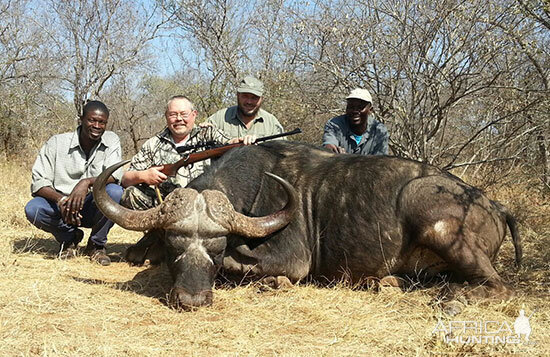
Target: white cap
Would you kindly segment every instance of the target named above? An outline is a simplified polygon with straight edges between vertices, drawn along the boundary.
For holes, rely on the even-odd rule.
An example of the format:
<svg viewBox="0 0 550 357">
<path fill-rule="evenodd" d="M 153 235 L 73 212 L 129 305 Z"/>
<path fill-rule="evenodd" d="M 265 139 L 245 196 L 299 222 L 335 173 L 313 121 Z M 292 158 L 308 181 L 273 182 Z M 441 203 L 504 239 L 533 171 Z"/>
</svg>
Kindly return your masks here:
<svg viewBox="0 0 550 357">
<path fill-rule="evenodd" d="M 345 98 L 347 99 L 351 99 L 353 98 L 362 100 L 367 102 L 372 103 L 372 99 L 371 95 L 367 89 L 357 88 L 352 90 L 350 94 Z"/>
</svg>

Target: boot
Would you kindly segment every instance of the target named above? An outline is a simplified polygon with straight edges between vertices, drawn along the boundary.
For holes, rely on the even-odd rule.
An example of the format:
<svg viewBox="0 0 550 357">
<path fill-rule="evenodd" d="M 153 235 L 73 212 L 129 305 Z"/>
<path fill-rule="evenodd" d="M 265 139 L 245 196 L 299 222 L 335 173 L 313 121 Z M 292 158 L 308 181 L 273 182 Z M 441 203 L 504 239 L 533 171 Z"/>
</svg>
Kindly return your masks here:
<svg viewBox="0 0 550 357">
<path fill-rule="evenodd" d="M 106 252 L 105 246 L 98 245 L 94 243 L 90 240 L 88 240 L 88 244 L 83 253 L 90 256 L 90 261 L 98 263 L 102 265 L 102 266 L 106 266 L 110 265 L 111 261 L 109 257 Z"/>
</svg>

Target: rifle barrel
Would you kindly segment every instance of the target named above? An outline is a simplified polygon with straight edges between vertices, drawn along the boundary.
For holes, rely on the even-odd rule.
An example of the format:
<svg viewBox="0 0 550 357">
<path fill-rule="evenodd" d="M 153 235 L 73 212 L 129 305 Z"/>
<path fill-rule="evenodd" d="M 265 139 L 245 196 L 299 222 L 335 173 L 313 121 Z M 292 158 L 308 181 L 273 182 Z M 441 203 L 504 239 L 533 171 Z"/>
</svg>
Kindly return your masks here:
<svg viewBox="0 0 550 357">
<path fill-rule="evenodd" d="M 259 138 L 254 142 L 256 143 L 274 139 L 281 137 L 302 133 L 302 130 L 299 128 L 297 128 L 291 131 L 273 135 L 269 136 L 261 137 L 263 138 Z"/>
<path fill-rule="evenodd" d="M 245 145 L 241 142 L 237 143 L 229 144 L 202 151 L 196 153 L 190 154 L 183 158 L 172 164 L 165 164 L 162 172 L 168 176 L 175 176 L 176 172 L 180 167 L 192 164 L 199 161 L 205 160 L 211 158 L 216 158 L 221 156 L 227 151 L 233 148 Z M 297 134 L 303 131 L 299 128 L 294 129 L 294 130 L 287 132 L 259 138 L 254 142 L 257 143 L 282 137 Z"/>
</svg>

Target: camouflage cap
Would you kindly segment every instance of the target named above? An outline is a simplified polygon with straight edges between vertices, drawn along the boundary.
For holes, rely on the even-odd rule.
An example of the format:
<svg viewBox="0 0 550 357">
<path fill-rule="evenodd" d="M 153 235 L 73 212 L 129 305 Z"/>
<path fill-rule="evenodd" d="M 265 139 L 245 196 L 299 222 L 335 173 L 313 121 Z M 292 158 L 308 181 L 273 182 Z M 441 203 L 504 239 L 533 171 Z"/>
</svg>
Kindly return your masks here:
<svg viewBox="0 0 550 357">
<path fill-rule="evenodd" d="M 239 84 L 238 88 L 237 89 L 237 93 L 250 93 L 260 97 L 263 95 L 264 88 L 262 82 L 256 78 L 251 76 L 245 76 Z"/>
</svg>

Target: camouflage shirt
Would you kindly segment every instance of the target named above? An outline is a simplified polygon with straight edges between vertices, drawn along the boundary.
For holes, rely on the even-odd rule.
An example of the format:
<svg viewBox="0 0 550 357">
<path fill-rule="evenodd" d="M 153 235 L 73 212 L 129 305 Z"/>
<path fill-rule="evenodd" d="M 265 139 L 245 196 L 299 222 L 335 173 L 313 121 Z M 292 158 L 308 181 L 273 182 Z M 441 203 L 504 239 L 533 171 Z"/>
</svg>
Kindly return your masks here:
<svg viewBox="0 0 550 357">
<path fill-rule="evenodd" d="M 360 138 L 356 138 L 355 134 L 352 132 L 345 115 L 343 115 L 330 119 L 324 127 L 323 141 L 323 145 L 332 144 L 338 146 L 343 147 L 347 153 L 366 155 L 388 155 L 388 147 L 389 135 L 386 126 L 382 123 L 374 119 L 372 115 L 368 116 L 366 132 Z"/>
<path fill-rule="evenodd" d="M 167 127 L 162 132 L 151 138 L 146 141 L 132 159 L 128 170 L 145 170 L 153 166 L 159 166 L 165 164 L 171 164 L 176 162 L 182 158 L 181 154 L 177 152 L 175 143 Z M 175 176 L 169 177 L 166 183 L 178 185 L 184 187 L 192 180 L 202 174 L 207 166 L 210 165 L 210 160 L 204 160 L 193 164 L 189 167 L 181 167 Z M 197 127 L 192 129 L 189 140 L 184 145 L 193 145 L 207 141 L 214 141 L 221 144 L 227 143 L 230 140 L 218 130 L 212 127 Z M 201 148 L 194 151 L 195 152 L 205 150 Z"/>
</svg>

